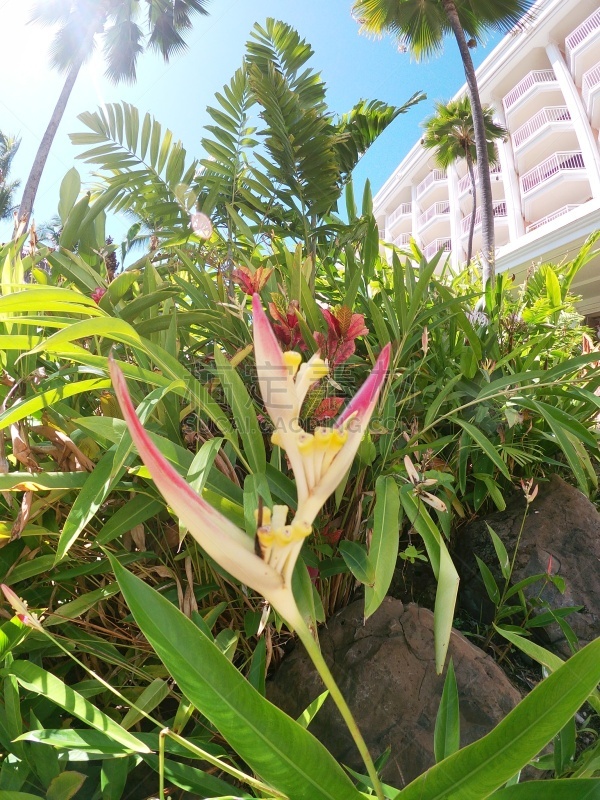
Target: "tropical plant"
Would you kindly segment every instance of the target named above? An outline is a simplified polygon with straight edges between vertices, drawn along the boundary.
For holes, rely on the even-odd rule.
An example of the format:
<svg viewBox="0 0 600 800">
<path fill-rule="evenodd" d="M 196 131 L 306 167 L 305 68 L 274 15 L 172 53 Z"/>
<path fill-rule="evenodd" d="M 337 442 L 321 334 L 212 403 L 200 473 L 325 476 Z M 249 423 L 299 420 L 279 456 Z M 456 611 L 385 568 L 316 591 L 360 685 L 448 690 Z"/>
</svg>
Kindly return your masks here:
<svg viewBox="0 0 600 800">
<path fill-rule="evenodd" d="M 471 184 L 472 204 L 467 251 L 467 264 L 471 261 L 477 202 L 477 184 L 473 165 L 477 163 L 477 150 L 475 144 L 475 135 L 470 101 L 468 97 L 446 103 L 437 102 L 435 108 L 436 113 L 423 122 L 425 132 L 421 142 L 424 147 L 435 151 L 435 161 L 442 169 L 446 169 L 461 159 L 465 159 Z M 493 118 L 494 112 L 491 107 L 487 106 L 482 108 L 489 166 L 497 164 L 497 152 L 494 141 L 507 138 L 508 132 L 504 127 L 495 123 Z"/>
<path fill-rule="evenodd" d="M 93 146 L 79 157 L 102 168 L 104 197 L 110 208 L 129 211 L 164 244 L 177 244 L 189 230 L 184 223 L 195 202 L 223 233 L 217 257 L 229 275 L 238 259 L 247 257 L 260 241 L 275 236 L 302 243 L 312 262 L 311 286 L 314 281 L 316 254 L 321 241 L 329 248 L 332 233 L 345 227 L 335 216 L 337 204 L 359 159 L 392 121 L 424 96 L 418 92 L 399 108 L 377 101 L 360 101 L 346 114 L 335 116 L 325 103 L 326 87 L 320 75 L 306 65 L 314 51 L 288 24 L 270 18 L 263 27 L 255 24 L 242 66 L 216 97 L 217 106 L 208 109 L 213 121 L 202 143 L 206 156 L 184 167 L 186 151 L 148 114 L 142 120 L 137 109 L 124 103 L 79 117 L 92 132 L 71 135 L 73 143 Z"/>
<path fill-rule="evenodd" d="M 14 193 L 20 184 L 19 180 L 9 181 L 9 174 L 12 162 L 20 146 L 20 139 L 6 134 L 0 130 L 0 221 L 11 217 L 14 210 Z"/>
<path fill-rule="evenodd" d="M 364 31 L 377 34 L 387 32 L 397 37 L 401 46 L 409 49 L 418 60 L 441 51 L 445 34 L 452 33 L 456 38 L 465 73 L 468 95 L 471 102 L 475 143 L 476 148 L 482 199 L 482 270 L 484 286 L 495 281 L 495 247 L 493 203 L 484 115 L 469 47 L 481 41 L 486 29 L 507 32 L 523 18 L 534 4 L 534 0 L 355 0 L 353 10 Z"/>
<path fill-rule="evenodd" d="M 32 19 L 46 25 L 59 26 L 53 41 L 51 62 L 53 67 L 66 74 L 64 85 L 37 152 L 24 189 L 15 226 L 14 236 L 26 229 L 31 215 L 38 188 L 50 149 L 81 67 L 94 52 L 97 38 L 101 36 L 107 77 L 115 83 L 135 80 L 137 59 L 145 49 L 156 50 L 167 62 L 172 55 L 187 47 L 182 35 L 191 28 L 193 13 L 206 14 L 205 0 L 149 0 L 144 28 L 140 23 L 143 12 L 140 3 L 134 0 L 44 0 L 36 5 Z"/>
</svg>

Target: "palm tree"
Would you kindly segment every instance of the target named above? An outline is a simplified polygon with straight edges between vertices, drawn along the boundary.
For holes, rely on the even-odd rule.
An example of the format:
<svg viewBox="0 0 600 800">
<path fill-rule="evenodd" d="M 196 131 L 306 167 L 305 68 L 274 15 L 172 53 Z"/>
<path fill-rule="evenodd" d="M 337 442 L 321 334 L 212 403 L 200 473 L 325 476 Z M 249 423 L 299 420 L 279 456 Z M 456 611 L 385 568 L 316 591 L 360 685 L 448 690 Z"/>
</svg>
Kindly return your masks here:
<svg viewBox="0 0 600 800">
<path fill-rule="evenodd" d="M 451 33 L 455 36 L 463 64 L 473 116 L 473 124 L 482 198 L 483 276 L 484 285 L 495 280 L 493 203 L 483 111 L 476 80 L 475 71 L 469 48 L 481 41 L 486 29 L 507 32 L 518 23 L 530 10 L 536 0 L 354 0 L 353 12 L 365 31 L 377 34 L 388 32 L 396 36 L 401 47 L 412 51 L 417 60 L 437 53 L 442 49 L 444 36 Z"/>
<path fill-rule="evenodd" d="M 102 51 L 107 66 L 105 74 L 114 83 L 135 80 L 137 59 L 145 49 L 157 50 L 167 62 L 172 54 L 184 49 L 186 44 L 182 34 L 193 26 L 191 19 L 194 13 L 206 14 L 206 0 L 149 0 L 144 4 L 136 0 L 43 0 L 36 5 L 32 20 L 59 27 L 53 42 L 51 52 L 51 64 L 67 76 L 50 121 L 42 139 L 25 186 L 14 233 L 22 232 L 28 225 L 39 184 L 52 143 L 80 69 L 93 52 L 98 37 L 102 36 Z M 142 20 L 142 4 L 147 6 L 146 19 Z"/>
<path fill-rule="evenodd" d="M 14 212 L 13 196 L 15 191 L 21 183 L 17 180 L 9 182 L 8 177 L 12 162 L 20 146 L 21 140 L 0 131 L 0 221 L 10 218 Z"/>
<path fill-rule="evenodd" d="M 434 149 L 436 164 L 444 170 L 462 158 L 466 161 L 471 183 L 473 201 L 467 252 L 467 264 L 471 261 L 477 199 L 474 165 L 477 161 L 477 154 L 471 105 L 468 96 L 445 104 L 441 102 L 436 103 L 435 114 L 423 123 L 425 133 L 421 142 L 424 147 Z M 497 153 L 494 142 L 499 139 L 505 140 L 509 134 L 506 128 L 495 123 L 493 119 L 493 109 L 487 105 L 482 108 L 488 161 L 493 166 L 497 161 Z"/>
</svg>

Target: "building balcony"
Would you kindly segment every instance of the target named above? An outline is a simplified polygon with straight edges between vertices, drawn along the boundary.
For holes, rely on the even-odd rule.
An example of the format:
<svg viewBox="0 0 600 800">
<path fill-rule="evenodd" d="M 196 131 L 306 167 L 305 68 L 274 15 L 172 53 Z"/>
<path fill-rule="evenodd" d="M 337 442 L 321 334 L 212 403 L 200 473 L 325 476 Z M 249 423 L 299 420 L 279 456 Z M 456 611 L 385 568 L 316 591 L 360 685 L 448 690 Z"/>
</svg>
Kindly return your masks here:
<svg viewBox="0 0 600 800">
<path fill-rule="evenodd" d="M 515 109 L 528 98 L 539 91 L 545 92 L 550 91 L 556 91 L 560 92 L 559 86 L 553 69 L 546 69 L 544 70 L 535 70 L 530 72 L 504 97 L 503 102 L 504 107 L 507 114 Z"/>
<path fill-rule="evenodd" d="M 582 80 L 582 98 L 592 125 L 595 129 L 600 127 L 600 62 L 599 62 L 584 74 Z"/>
<path fill-rule="evenodd" d="M 395 245 L 400 247 L 409 246 L 411 238 L 411 234 L 407 233 L 402 233 L 393 239 L 392 242 Z"/>
<path fill-rule="evenodd" d="M 513 133 L 512 137 L 517 165 L 518 172 L 522 175 L 556 152 L 567 152 L 578 149 L 579 144 L 574 124 L 566 106 L 556 106 L 544 107 Z"/>
<path fill-rule="evenodd" d="M 412 217 L 412 203 L 401 203 L 387 218 L 388 227 L 391 227 L 401 220 Z"/>
<path fill-rule="evenodd" d="M 416 195 L 417 199 L 422 199 L 435 188 L 443 187 L 447 188 L 447 175 L 445 170 L 434 169 L 427 175 L 425 179 L 418 184 L 416 188 Z"/>
<path fill-rule="evenodd" d="M 566 54 L 570 69 L 577 84 L 581 83 L 583 74 L 592 67 L 597 60 L 597 56 L 600 45 L 600 7 L 571 33 L 566 37 L 565 44 Z"/>
<path fill-rule="evenodd" d="M 450 252 L 452 248 L 452 242 L 450 238 L 437 238 L 423 249 L 423 253 L 426 259 L 431 259 L 441 250 L 445 252 Z"/>
<path fill-rule="evenodd" d="M 553 154 L 521 177 L 521 187 L 523 199 L 524 212 L 527 219 L 539 220 L 565 205 L 579 204 L 585 202 L 590 194 L 590 186 L 582 154 L 578 151 L 566 151 Z"/>
<path fill-rule="evenodd" d="M 557 175 L 564 172 L 575 171 L 584 171 L 585 169 L 582 153 L 578 151 L 557 152 L 521 177 L 521 186 L 523 194 L 525 195 L 540 186 L 550 181 Z"/>
<path fill-rule="evenodd" d="M 498 218 L 503 218 L 506 222 L 507 218 L 507 207 L 504 199 L 493 204 L 493 212 L 495 220 Z M 468 236 L 471 222 L 472 214 L 470 214 L 461 220 L 461 236 Z M 475 213 L 475 230 L 481 227 L 483 208 L 479 206 Z"/>
<path fill-rule="evenodd" d="M 571 118 L 567 106 L 554 106 L 544 108 L 513 133 L 512 137 L 515 151 L 522 147 L 543 128 L 550 127 L 554 128 L 564 126 L 566 122 L 571 127 Z"/>
<path fill-rule="evenodd" d="M 526 231 L 528 233 L 544 226 L 550 222 L 568 213 L 581 205 L 582 204 L 568 204 L 527 226 Z"/>
<path fill-rule="evenodd" d="M 450 213 L 450 204 L 446 201 L 441 202 L 437 202 L 432 205 L 422 214 L 418 218 L 418 226 L 420 232 L 442 218 L 446 222 Z"/>
<path fill-rule="evenodd" d="M 469 173 L 468 173 L 459 180 L 459 196 L 462 196 L 471 191 L 471 181 Z M 500 180 L 502 173 L 500 164 L 498 164 L 490 167 L 490 175 L 494 181 L 494 179 L 498 181 Z M 477 166 L 474 169 L 476 183 L 478 184 L 479 180 L 479 170 Z"/>
</svg>

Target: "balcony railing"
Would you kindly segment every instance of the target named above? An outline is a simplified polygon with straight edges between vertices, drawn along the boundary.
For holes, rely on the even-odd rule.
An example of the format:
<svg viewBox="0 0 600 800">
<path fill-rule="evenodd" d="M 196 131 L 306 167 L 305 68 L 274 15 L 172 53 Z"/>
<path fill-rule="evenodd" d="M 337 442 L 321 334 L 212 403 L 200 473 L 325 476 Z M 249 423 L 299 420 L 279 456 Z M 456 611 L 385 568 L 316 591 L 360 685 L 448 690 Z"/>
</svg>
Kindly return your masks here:
<svg viewBox="0 0 600 800">
<path fill-rule="evenodd" d="M 592 34 L 600 29 L 600 9 L 598 9 L 571 33 L 565 40 L 566 50 L 570 60 L 574 50 L 580 45 Z"/>
<path fill-rule="evenodd" d="M 445 182 L 447 178 L 445 170 L 435 169 L 426 176 L 426 177 L 416 188 L 416 194 L 417 198 L 421 197 L 429 188 L 432 185 L 437 182 Z"/>
<path fill-rule="evenodd" d="M 432 219 L 437 216 L 444 215 L 448 215 L 450 212 L 450 204 L 446 200 L 441 202 L 436 202 L 431 206 L 422 214 L 418 217 L 418 227 L 421 228 L 425 225 Z"/>
<path fill-rule="evenodd" d="M 423 253 L 426 259 L 431 259 L 441 250 L 448 253 L 451 249 L 452 245 L 451 239 L 443 238 L 438 238 L 424 248 Z"/>
<path fill-rule="evenodd" d="M 538 130 L 548 123 L 570 121 L 571 117 L 567 107 L 563 106 L 557 106 L 544 108 L 513 133 L 513 141 L 516 150 L 533 136 Z"/>
<path fill-rule="evenodd" d="M 407 233 L 404 233 L 399 235 L 393 239 L 393 244 L 397 246 L 405 246 L 410 244 L 411 234 Z"/>
<path fill-rule="evenodd" d="M 507 208 L 505 199 L 494 203 L 493 208 L 493 212 L 494 218 L 499 217 L 507 217 Z M 467 235 L 470 229 L 470 226 L 472 214 L 470 214 L 461 220 L 461 235 Z M 481 225 L 481 221 L 484 208 L 480 207 L 476 209 L 475 218 L 475 228 Z"/>
<path fill-rule="evenodd" d="M 526 194 L 545 182 L 558 173 L 563 171 L 584 170 L 585 168 L 582 153 L 577 151 L 561 152 L 554 154 L 521 177 L 521 185 L 523 194 Z"/>
<path fill-rule="evenodd" d="M 534 70 L 529 73 L 505 96 L 503 101 L 506 111 L 517 102 L 533 85 L 556 81 L 555 72 L 551 69 L 546 70 Z"/>
<path fill-rule="evenodd" d="M 555 219 L 564 215 L 576 208 L 578 208 L 580 204 L 568 204 L 556 211 L 540 219 L 528 226 L 527 225 L 526 232 L 528 233 L 541 227 L 554 220 Z"/>
<path fill-rule="evenodd" d="M 460 179 L 459 184 L 459 194 L 462 195 L 467 191 L 471 189 L 471 180 L 468 173 Z M 490 167 L 490 175 L 501 175 L 502 173 L 501 165 L 499 163 L 495 165 Z M 479 171 L 478 167 L 475 167 L 474 171 L 476 183 L 479 178 Z"/>
<path fill-rule="evenodd" d="M 584 103 L 588 106 L 591 92 L 600 84 L 600 62 L 585 73 L 582 79 L 582 95 Z"/>
<path fill-rule="evenodd" d="M 394 224 L 397 220 L 404 216 L 411 215 L 412 211 L 412 203 L 401 203 L 388 218 L 388 225 L 390 226 Z"/>
</svg>

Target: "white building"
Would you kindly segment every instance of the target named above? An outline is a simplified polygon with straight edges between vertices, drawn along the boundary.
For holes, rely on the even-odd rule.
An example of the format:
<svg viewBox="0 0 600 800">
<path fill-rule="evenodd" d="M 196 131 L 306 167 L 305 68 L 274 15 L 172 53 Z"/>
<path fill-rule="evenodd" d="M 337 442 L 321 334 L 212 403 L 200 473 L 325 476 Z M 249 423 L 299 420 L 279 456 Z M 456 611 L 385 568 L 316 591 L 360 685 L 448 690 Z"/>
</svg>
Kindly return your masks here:
<svg viewBox="0 0 600 800">
<path fill-rule="evenodd" d="M 492 169 L 498 271 L 522 274 L 534 263 L 571 257 L 589 234 L 600 227 L 600 0 L 538 0 L 533 21 L 524 24 L 503 39 L 477 71 L 482 103 L 495 107 L 495 119 L 511 132 L 508 141 L 498 143 L 499 166 Z M 402 247 L 413 236 L 428 258 L 441 248 L 449 251 L 455 266 L 465 261 L 472 200 L 465 162 L 445 172 L 435 168 L 433 151 L 424 149 L 418 141 L 373 200 L 382 237 Z M 581 272 L 574 291 L 584 296 L 580 311 L 587 314 L 600 312 L 600 258 Z M 481 246 L 480 209 L 476 214 L 474 252 Z"/>
</svg>

